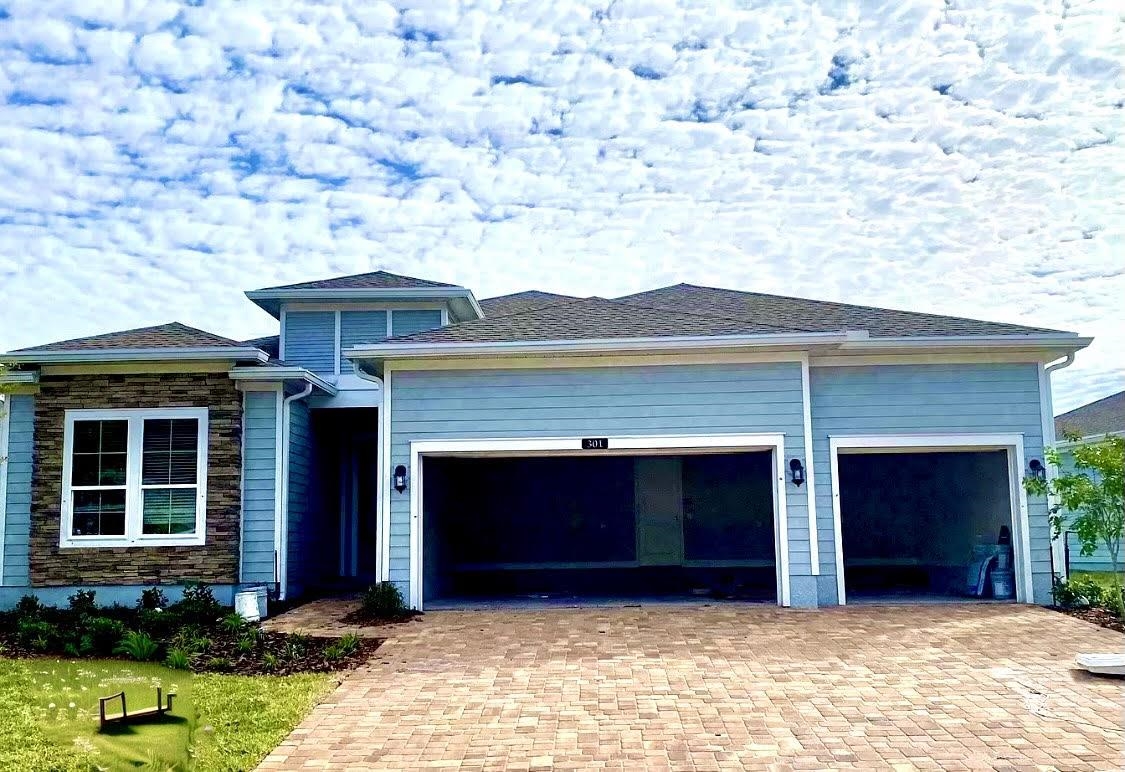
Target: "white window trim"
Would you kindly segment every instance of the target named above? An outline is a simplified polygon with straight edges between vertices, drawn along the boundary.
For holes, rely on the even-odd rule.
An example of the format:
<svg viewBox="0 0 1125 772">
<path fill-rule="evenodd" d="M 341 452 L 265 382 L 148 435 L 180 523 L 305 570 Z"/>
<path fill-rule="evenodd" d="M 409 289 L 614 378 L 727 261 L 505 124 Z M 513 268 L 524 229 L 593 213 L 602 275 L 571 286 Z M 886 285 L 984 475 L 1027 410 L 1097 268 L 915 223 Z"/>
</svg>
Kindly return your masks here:
<svg viewBox="0 0 1125 772">
<path fill-rule="evenodd" d="M 205 544 L 206 520 L 208 437 L 208 408 L 156 408 L 152 409 L 92 409 L 70 410 L 65 411 L 64 430 L 60 548 L 111 547 L 197 546 Z M 72 493 L 71 478 L 75 421 L 124 420 L 129 421 L 125 485 L 126 495 L 125 536 L 72 536 Z M 142 486 L 143 438 L 143 421 L 147 419 L 192 419 L 198 420 L 197 484 Z M 166 488 L 197 488 L 195 533 L 182 535 L 143 535 L 142 530 L 143 489 L 147 487 Z"/>
</svg>

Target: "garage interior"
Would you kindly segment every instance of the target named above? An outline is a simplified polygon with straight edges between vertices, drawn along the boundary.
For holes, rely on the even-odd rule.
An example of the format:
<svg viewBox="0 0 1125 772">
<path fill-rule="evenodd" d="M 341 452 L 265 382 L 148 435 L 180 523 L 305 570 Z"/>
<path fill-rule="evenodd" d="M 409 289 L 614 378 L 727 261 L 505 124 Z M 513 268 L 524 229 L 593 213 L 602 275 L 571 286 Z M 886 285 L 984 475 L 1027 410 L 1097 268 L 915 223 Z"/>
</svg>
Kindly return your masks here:
<svg viewBox="0 0 1125 772">
<path fill-rule="evenodd" d="M 981 562 L 989 563 L 994 571 L 1003 568 L 999 560 L 992 562 L 993 556 L 1006 553 L 1010 566 L 1012 522 L 1008 457 L 1006 451 L 908 452 L 841 451 L 838 460 L 841 527 L 847 602 L 963 600 L 967 598 L 995 599 L 987 569 L 983 580 L 980 573 Z"/>
<path fill-rule="evenodd" d="M 423 601 L 429 605 L 466 600 L 537 600 L 711 597 L 775 602 L 776 586 L 772 451 L 632 456 L 608 455 L 505 457 L 426 457 L 423 461 Z"/>
</svg>

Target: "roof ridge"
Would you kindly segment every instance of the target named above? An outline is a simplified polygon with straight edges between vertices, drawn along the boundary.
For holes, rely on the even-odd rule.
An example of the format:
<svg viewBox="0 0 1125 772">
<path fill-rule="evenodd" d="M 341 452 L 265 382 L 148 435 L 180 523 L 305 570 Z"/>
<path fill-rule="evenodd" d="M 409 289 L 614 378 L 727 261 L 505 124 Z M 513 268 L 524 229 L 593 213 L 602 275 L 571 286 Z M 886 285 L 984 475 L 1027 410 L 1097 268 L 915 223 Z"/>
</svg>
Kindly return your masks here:
<svg viewBox="0 0 1125 772">
<path fill-rule="evenodd" d="M 311 279 L 252 290 L 252 292 L 264 292 L 279 290 L 295 289 L 328 282 L 339 282 L 379 276 L 392 277 L 397 280 L 406 280 L 419 283 L 423 287 L 457 287 L 458 285 L 421 278 L 404 274 L 394 273 L 381 268 L 376 270 L 351 274 L 337 275 L 315 279 Z M 327 289 L 348 289 L 348 287 L 326 288 Z M 318 287 L 306 287 L 310 289 L 315 289 Z"/>
<path fill-rule="evenodd" d="M 758 297 L 773 298 L 806 302 L 832 306 L 878 312 L 891 312 L 923 318 L 931 318 L 936 317 L 961 321 L 980 322 L 1023 328 L 1032 331 L 1066 332 L 1050 328 L 1032 327 L 1028 325 L 938 313 L 918 311 L 828 300 L 754 291 L 695 284 L 684 282 L 647 291 L 652 292 L 683 287 Z M 646 294 L 643 292 L 634 294 Z"/>
</svg>

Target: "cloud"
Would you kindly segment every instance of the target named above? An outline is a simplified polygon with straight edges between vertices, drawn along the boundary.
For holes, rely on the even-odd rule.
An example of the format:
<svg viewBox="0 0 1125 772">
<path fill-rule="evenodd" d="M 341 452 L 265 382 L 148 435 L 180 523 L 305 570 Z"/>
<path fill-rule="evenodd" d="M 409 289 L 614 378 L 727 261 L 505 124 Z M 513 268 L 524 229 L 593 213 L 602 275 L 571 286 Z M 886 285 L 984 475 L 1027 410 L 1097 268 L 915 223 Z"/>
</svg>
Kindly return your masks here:
<svg viewBox="0 0 1125 772">
<path fill-rule="evenodd" d="M 750 3 L 635 0 L 598 3 L 340 2 L 58 2 L 19 0 L 4 5 L 0 43 L 0 349 L 174 318 L 236 337 L 269 332 L 273 322 L 241 297 L 241 289 L 378 267 L 467 284 L 483 296 L 532 287 L 607 296 L 680 280 L 1073 329 L 1099 339 L 1056 379 L 1059 409 L 1120 389 L 1125 375 L 1125 198 L 1125 29 L 1116 4 L 905 0 L 846 5 L 790 0 Z"/>
</svg>

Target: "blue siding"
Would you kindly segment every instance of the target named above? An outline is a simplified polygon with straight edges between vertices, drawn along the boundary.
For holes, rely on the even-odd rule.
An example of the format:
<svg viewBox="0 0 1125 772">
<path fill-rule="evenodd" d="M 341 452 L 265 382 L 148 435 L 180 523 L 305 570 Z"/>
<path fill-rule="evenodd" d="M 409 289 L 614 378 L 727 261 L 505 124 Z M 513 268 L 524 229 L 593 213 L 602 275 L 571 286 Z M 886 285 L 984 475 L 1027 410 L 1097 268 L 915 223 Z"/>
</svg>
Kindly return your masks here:
<svg viewBox="0 0 1125 772">
<path fill-rule="evenodd" d="M 396 336 L 405 335 L 441 327 L 441 310 L 395 310 L 392 314 L 392 334 Z"/>
<path fill-rule="evenodd" d="M 314 529 L 316 524 L 313 514 L 313 449 L 310 414 L 310 410 L 306 402 L 299 400 L 290 403 L 287 522 L 287 597 L 298 597 L 315 577 L 318 567 L 316 558 Z"/>
<path fill-rule="evenodd" d="M 274 546 L 274 535 L 276 483 L 277 392 L 246 392 L 245 397 L 245 412 L 242 538 L 241 581 L 245 583 L 271 583 L 275 581 Z"/>
<path fill-rule="evenodd" d="M 341 318 L 340 327 L 341 373 L 352 372 L 352 365 L 343 355 L 344 351 L 353 346 L 364 344 L 377 343 L 386 339 L 387 335 L 387 311 L 341 311 Z"/>
<path fill-rule="evenodd" d="M 410 441 L 442 438 L 647 435 L 720 433 L 784 433 L 787 457 L 804 457 L 801 372 L 799 363 L 493 371 L 392 372 L 391 465 L 410 465 Z M 389 577 L 408 592 L 410 572 L 409 534 L 410 530 L 409 493 L 391 492 Z M 804 489 L 786 484 L 791 575 L 810 574 L 807 501 Z"/>
<path fill-rule="evenodd" d="M 302 366 L 322 375 L 335 373 L 336 342 L 335 331 L 335 313 L 331 311 L 297 311 L 287 310 L 285 314 L 284 327 L 284 347 L 283 358 L 286 362 Z"/>
<path fill-rule="evenodd" d="M 820 556 L 822 575 L 819 584 L 822 604 L 833 603 L 836 595 L 831 473 L 829 436 L 853 434 L 974 433 L 1023 433 L 1025 458 L 1042 457 L 1043 444 L 1037 364 L 909 365 L 865 367 L 819 367 L 811 369 L 810 382 Z M 1050 602 L 1050 539 L 1045 498 L 1033 498 L 1028 501 L 1032 568 L 1036 602 Z"/>
<path fill-rule="evenodd" d="M 1081 555 L 1081 544 L 1076 535 L 1072 533 L 1067 536 L 1070 560 L 1069 565 L 1071 570 L 1086 571 L 1108 571 L 1113 569 L 1108 550 L 1101 543 L 1092 555 L 1086 556 Z M 1060 474 L 1072 474 L 1078 471 L 1075 466 L 1073 455 L 1070 451 L 1063 449 L 1060 453 Z M 1097 475 L 1090 470 L 1082 470 L 1093 479 L 1097 479 Z M 1118 571 L 1122 566 L 1122 555 L 1118 555 Z"/>
<path fill-rule="evenodd" d="M 3 575 L 0 579 L 0 585 L 25 586 L 29 584 L 29 544 L 35 396 L 30 395 L 8 395 L 6 405 L 0 404 L 0 410 L 8 410 L 7 491 L 0 491 L 0 495 L 5 495 L 5 514 Z"/>
</svg>

